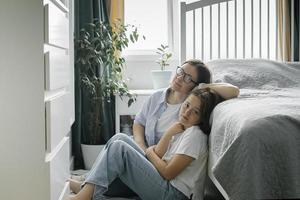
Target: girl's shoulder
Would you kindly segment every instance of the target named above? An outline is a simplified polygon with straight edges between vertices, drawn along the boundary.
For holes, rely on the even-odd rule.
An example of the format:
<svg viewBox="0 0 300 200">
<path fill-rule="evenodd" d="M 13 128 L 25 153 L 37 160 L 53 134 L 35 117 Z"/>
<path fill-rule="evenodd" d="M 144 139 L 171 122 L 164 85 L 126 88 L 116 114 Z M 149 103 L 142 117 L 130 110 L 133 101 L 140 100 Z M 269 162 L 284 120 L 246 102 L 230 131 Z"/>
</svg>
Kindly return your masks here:
<svg viewBox="0 0 300 200">
<path fill-rule="evenodd" d="M 184 132 L 189 133 L 190 133 L 194 134 L 199 133 L 197 134 L 206 136 L 202 130 L 201 131 L 200 127 L 195 125 L 196 126 L 192 126 L 188 128 L 183 132 L 186 133 Z"/>
<path fill-rule="evenodd" d="M 201 130 L 199 126 L 192 126 L 188 128 L 182 133 L 182 137 L 189 138 L 193 140 L 207 140 L 207 135 Z"/>
<path fill-rule="evenodd" d="M 191 127 L 186 129 L 182 134 L 180 138 L 178 138 L 178 142 L 177 144 L 179 149 L 177 153 L 185 154 L 192 157 L 196 159 L 198 159 L 200 155 L 202 155 L 206 154 L 207 150 L 207 137 L 201 130 L 198 126 L 193 126 Z"/>
</svg>

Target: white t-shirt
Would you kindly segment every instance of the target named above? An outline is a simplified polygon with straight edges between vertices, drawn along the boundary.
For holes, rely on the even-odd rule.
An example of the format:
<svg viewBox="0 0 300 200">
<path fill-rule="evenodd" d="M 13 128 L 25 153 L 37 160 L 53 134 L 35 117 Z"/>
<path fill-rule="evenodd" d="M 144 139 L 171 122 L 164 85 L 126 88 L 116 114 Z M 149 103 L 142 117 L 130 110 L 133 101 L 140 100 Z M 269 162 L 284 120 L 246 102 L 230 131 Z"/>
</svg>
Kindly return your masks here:
<svg viewBox="0 0 300 200">
<path fill-rule="evenodd" d="M 169 144 L 167 151 L 162 159 L 169 162 L 175 154 L 183 154 L 195 158 L 190 165 L 185 168 L 181 173 L 172 180 L 171 179 L 171 184 L 180 191 L 188 197 L 196 191 L 197 193 L 197 199 L 203 199 L 204 187 L 204 183 L 206 175 L 207 161 L 208 150 L 207 149 L 207 137 L 201 130 L 198 126 L 193 126 L 183 131 L 185 132 L 173 136 Z"/>
<path fill-rule="evenodd" d="M 156 142 L 157 144 L 161 137 L 170 126 L 176 122 L 178 117 L 177 118 L 180 108 L 181 104 L 177 104 L 173 105 L 171 104 L 167 104 L 166 110 L 163 112 L 158 120 L 156 125 L 155 130 L 157 132 L 155 140 L 155 144 Z"/>
</svg>

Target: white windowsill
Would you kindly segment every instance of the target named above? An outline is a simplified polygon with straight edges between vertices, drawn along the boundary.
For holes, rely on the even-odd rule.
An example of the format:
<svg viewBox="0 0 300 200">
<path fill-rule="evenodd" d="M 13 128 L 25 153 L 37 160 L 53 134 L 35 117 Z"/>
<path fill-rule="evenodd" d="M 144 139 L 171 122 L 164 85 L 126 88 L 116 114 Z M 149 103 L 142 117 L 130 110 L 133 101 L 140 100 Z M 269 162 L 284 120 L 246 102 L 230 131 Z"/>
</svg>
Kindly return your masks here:
<svg viewBox="0 0 300 200">
<path fill-rule="evenodd" d="M 133 51 L 125 51 L 122 55 L 125 59 L 127 61 L 153 61 L 157 60 L 160 57 L 157 53 L 156 55 L 156 50 L 135 50 Z M 175 57 L 174 52 L 171 52 L 173 55 L 169 61 L 172 62 L 172 61 L 176 61 L 179 59 L 175 59 L 176 55 Z"/>
</svg>

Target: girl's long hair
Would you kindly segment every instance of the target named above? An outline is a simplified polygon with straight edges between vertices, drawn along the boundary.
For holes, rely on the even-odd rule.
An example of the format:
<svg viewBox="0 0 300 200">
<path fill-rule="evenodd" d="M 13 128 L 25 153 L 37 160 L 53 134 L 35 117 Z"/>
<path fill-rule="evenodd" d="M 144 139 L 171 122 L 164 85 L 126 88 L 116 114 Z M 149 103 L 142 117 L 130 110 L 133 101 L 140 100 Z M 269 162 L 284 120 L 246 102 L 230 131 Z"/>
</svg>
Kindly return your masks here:
<svg viewBox="0 0 300 200">
<path fill-rule="evenodd" d="M 196 89 L 192 91 L 190 95 L 194 95 L 196 97 L 201 101 L 200 110 L 200 121 L 199 126 L 202 131 L 207 135 L 211 134 L 210 133 L 211 128 L 209 122 L 210 116 L 212 112 L 216 105 L 224 100 L 224 99 L 212 90 L 208 88 L 203 88 L 205 89 Z"/>
</svg>

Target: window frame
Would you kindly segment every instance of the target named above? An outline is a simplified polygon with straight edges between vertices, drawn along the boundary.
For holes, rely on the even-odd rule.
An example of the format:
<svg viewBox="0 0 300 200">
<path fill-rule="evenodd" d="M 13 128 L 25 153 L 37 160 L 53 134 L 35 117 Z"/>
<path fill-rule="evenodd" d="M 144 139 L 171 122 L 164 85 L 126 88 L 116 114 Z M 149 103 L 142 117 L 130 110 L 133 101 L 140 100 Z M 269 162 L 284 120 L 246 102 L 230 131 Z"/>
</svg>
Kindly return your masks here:
<svg viewBox="0 0 300 200">
<path fill-rule="evenodd" d="M 170 60 L 178 60 L 179 56 L 179 32 L 180 34 L 179 27 L 179 0 L 167 0 L 167 34 L 169 50 L 171 51 L 173 55 Z M 126 60 L 131 61 L 150 61 L 155 60 L 159 57 L 156 53 L 156 49 L 151 49 L 131 50 L 127 50 L 125 49 L 122 53 Z"/>
</svg>

